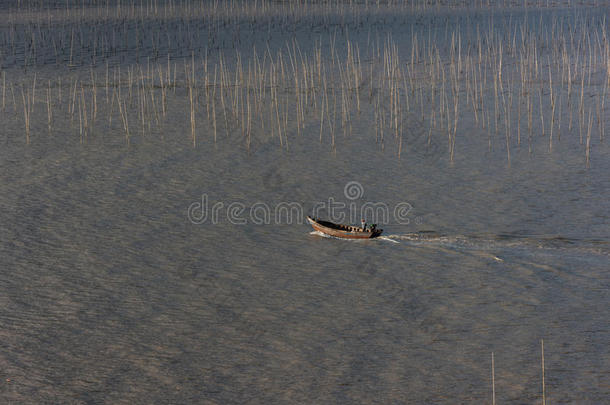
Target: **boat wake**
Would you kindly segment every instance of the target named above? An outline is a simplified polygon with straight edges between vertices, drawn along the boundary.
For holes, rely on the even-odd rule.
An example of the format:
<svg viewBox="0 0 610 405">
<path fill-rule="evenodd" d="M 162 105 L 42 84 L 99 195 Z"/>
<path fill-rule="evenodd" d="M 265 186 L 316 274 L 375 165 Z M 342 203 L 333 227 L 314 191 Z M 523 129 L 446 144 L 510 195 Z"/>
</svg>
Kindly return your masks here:
<svg viewBox="0 0 610 405">
<path fill-rule="evenodd" d="M 514 234 L 486 235 L 445 235 L 430 231 L 404 234 L 394 234 L 385 236 L 387 240 L 399 241 L 413 246 L 446 248 L 483 251 L 501 249 L 519 249 L 538 250 L 557 251 L 561 250 L 605 256 L 610 256 L 610 242 L 598 239 L 577 239 L 558 236 L 533 236 Z M 493 256 L 496 260 L 503 261 L 499 257 Z"/>
<path fill-rule="evenodd" d="M 379 236 L 379 237 L 375 239 L 377 239 L 399 244 L 400 242 L 394 238 L 393 238 L 389 236 Z"/>
<path fill-rule="evenodd" d="M 398 244 L 428 248 L 450 249 L 460 251 L 476 251 L 478 255 L 483 255 L 500 262 L 504 260 L 492 252 L 509 249 L 517 250 L 522 249 L 530 251 L 542 251 L 555 252 L 559 251 L 610 257 L 610 242 L 599 239 L 577 239 L 558 236 L 532 236 L 512 234 L 489 235 L 485 234 L 477 235 L 446 235 L 430 231 L 419 232 L 415 233 L 383 235 L 372 239 L 347 239 L 335 237 L 318 231 L 312 231 L 308 234 L 327 238 L 348 241 L 383 241 Z"/>
<path fill-rule="evenodd" d="M 315 231 L 315 230 L 308 233 L 311 235 L 313 235 L 328 238 L 337 239 L 341 239 L 326 234 L 319 231 Z"/>
</svg>

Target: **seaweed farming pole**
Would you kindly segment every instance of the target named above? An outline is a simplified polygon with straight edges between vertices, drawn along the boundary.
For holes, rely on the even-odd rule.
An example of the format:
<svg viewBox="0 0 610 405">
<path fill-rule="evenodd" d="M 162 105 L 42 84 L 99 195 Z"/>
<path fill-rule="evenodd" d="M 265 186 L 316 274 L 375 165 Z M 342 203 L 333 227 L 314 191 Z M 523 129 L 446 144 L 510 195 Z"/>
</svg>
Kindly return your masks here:
<svg viewBox="0 0 610 405">
<path fill-rule="evenodd" d="M 91 130 L 93 133 L 96 118 L 97 116 L 97 89 L 96 78 L 92 67 L 91 70 L 92 92 L 92 102 L 91 123 Z"/>
<path fill-rule="evenodd" d="M 190 118 L 191 132 L 192 144 L 193 142 L 193 147 L 196 147 L 196 137 L 195 128 L 196 130 L 195 121 L 195 113 L 193 95 L 193 85 L 191 81 L 189 81 L 188 86 L 189 97 L 190 105 Z"/>
<path fill-rule="evenodd" d="M 216 145 L 217 139 L 217 132 L 216 111 L 216 107 L 215 109 L 216 101 L 217 79 L 217 68 L 215 65 L 214 72 L 214 77 L 212 97 L 212 118 L 213 122 L 214 138 L 214 142 Z"/>
<path fill-rule="evenodd" d="M 125 100 L 121 100 L 121 96 L 120 85 L 119 88 L 117 95 L 117 99 L 119 111 L 123 125 L 123 126 L 125 133 L 125 137 L 127 145 L 129 145 L 130 141 L 130 136 L 126 104 Z"/>
<path fill-rule="evenodd" d="M 50 134 L 51 130 L 52 112 L 51 107 L 51 82 L 49 79 L 46 97 L 47 105 L 47 121 L 48 131 Z"/>
<path fill-rule="evenodd" d="M 550 57 L 549 59 L 549 67 L 548 65 L 549 73 L 549 89 L 550 93 L 551 113 L 551 120 L 549 138 L 549 151 L 552 151 L 553 143 L 553 133 L 555 117 L 556 99 L 557 95 L 553 92 L 553 88 L 552 75 Z"/>
<path fill-rule="evenodd" d="M 583 136 L 584 112 L 584 80 L 585 76 L 584 71 L 584 67 L 583 65 L 583 70 L 581 74 L 581 90 L 580 94 L 579 115 L 579 127 L 580 143 L 582 146 L 583 140 Z"/>
<path fill-rule="evenodd" d="M 3 76 L 3 81 L 2 100 L 2 111 L 5 111 L 6 103 L 6 72 L 4 71 L 2 72 Z"/>
<path fill-rule="evenodd" d="M 592 114 L 591 110 L 589 110 L 588 119 L 588 126 L 586 140 L 586 167 L 589 168 L 590 166 L 590 146 L 591 136 L 592 118 Z"/>
<path fill-rule="evenodd" d="M 542 405 L 546 405 L 546 394 L 545 375 L 545 365 L 544 346 L 544 342 L 542 338 L 541 341 L 541 362 L 542 382 Z"/>
<path fill-rule="evenodd" d="M 30 105 L 31 107 L 29 88 L 25 91 L 22 85 L 21 90 L 23 103 L 24 115 L 25 128 L 26 136 L 26 144 L 30 144 L 30 118 L 31 110 Z"/>
<path fill-rule="evenodd" d="M 495 369 L 494 358 L 494 354 L 492 351 L 491 356 L 491 366 L 492 390 L 492 405 L 495 405 L 496 403 L 495 398 L 496 400 L 495 389 Z"/>
</svg>

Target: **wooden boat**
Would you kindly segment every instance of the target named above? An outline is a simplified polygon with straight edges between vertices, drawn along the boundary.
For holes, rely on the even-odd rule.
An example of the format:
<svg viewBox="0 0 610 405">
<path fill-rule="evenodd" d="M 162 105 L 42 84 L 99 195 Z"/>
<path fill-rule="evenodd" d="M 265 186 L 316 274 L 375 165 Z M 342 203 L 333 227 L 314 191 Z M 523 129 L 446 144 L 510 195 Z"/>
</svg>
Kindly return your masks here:
<svg viewBox="0 0 610 405">
<path fill-rule="evenodd" d="M 365 230 L 361 227 L 339 224 L 334 223 L 317 219 L 307 216 L 307 220 L 315 230 L 328 235 L 339 238 L 358 239 L 365 239 L 378 237 L 384 230 L 373 227 L 374 228 Z"/>
</svg>

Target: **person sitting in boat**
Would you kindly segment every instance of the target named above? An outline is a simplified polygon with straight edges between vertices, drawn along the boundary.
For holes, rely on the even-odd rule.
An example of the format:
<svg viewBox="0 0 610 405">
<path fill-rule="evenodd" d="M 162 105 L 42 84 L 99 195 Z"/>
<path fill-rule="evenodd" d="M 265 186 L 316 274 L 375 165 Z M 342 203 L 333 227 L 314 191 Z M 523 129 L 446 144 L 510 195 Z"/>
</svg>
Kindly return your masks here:
<svg viewBox="0 0 610 405">
<path fill-rule="evenodd" d="M 372 224 L 370 227 L 369 231 L 372 232 L 374 232 L 376 229 L 377 224 Z"/>
</svg>

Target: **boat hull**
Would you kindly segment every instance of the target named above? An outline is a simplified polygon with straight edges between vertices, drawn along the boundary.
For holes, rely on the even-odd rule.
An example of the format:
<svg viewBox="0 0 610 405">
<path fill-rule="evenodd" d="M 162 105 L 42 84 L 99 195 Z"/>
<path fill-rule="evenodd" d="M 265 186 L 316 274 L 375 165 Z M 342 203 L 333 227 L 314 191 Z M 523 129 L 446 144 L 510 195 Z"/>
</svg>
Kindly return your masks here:
<svg viewBox="0 0 610 405">
<path fill-rule="evenodd" d="M 335 224 L 325 221 L 320 221 L 308 216 L 307 219 L 314 229 L 317 231 L 333 237 L 349 239 L 369 239 L 377 237 L 382 233 L 383 229 L 377 229 L 373 231 L 360 231 L 357 227 Z"/>
</svg>

